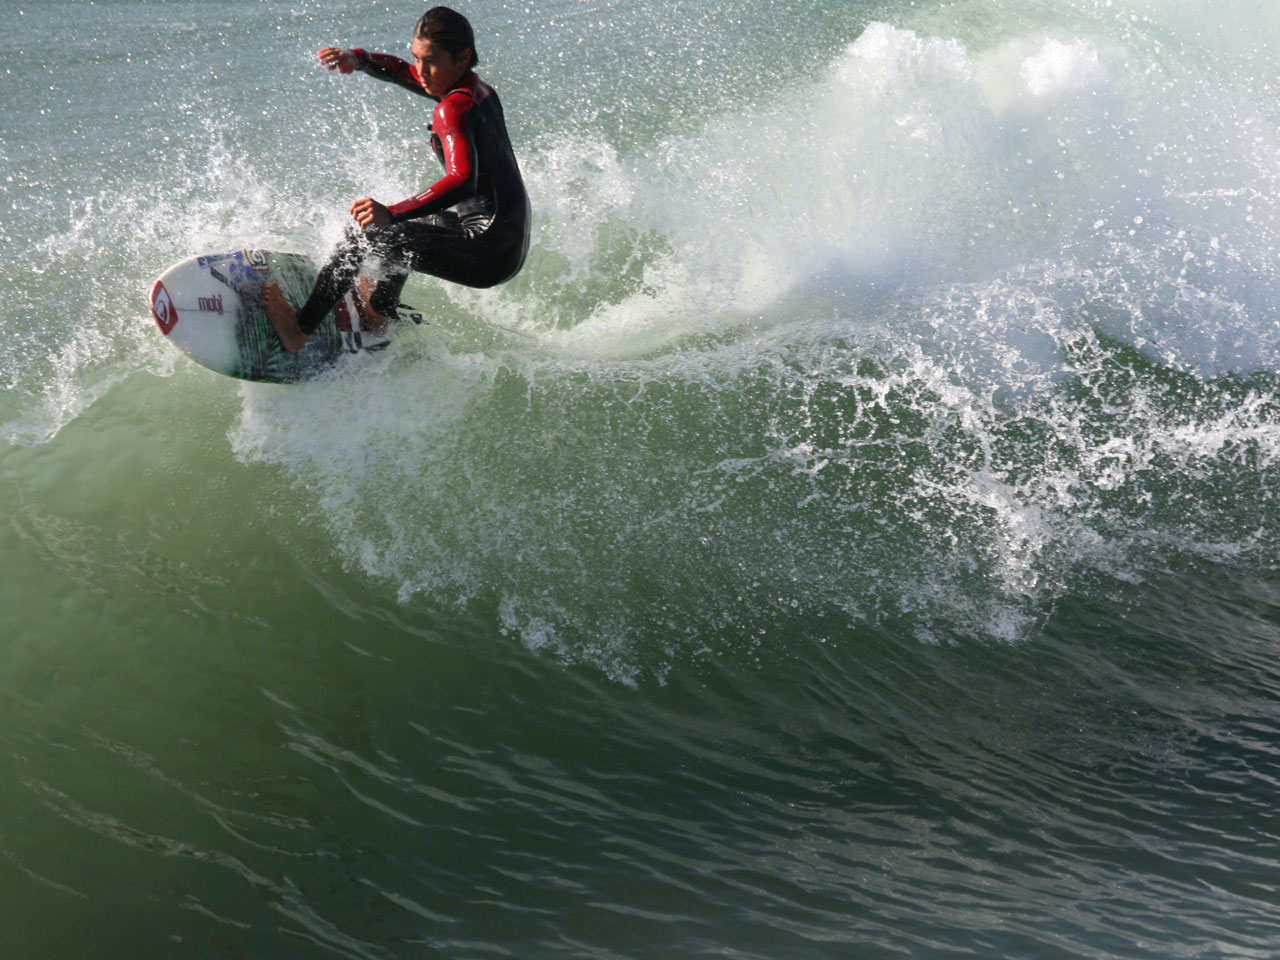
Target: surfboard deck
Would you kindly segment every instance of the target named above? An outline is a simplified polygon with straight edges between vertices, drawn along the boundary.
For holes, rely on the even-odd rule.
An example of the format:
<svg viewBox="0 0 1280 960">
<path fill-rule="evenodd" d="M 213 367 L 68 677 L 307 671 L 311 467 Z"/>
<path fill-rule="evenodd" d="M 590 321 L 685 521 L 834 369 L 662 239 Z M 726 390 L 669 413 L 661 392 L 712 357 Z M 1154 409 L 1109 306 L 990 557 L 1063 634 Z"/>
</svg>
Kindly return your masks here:
<svg viewBox="0 0 1280 960">
<path fill-rule="evenodd" d="M 169 342 L 203 366 L 226 375 L 255 382 L 292 383 L 307 380 L 332 367 L 342 356 L 379 349 L 390 343 L 388 334 L 363 329 L 353 295 L 349 292 L 323 320 L 302 350 L 292 354 L 284 350 L 266 313 L 262 295 L 263 284 L 275 280 L 290 303 L 299 307 L 311 293 L 318 272 L 314 262 L 304 255 L 257 249 L 243 249 L 229 252 L 192 256 L 170 267 L 153 283 L 150 298 L 152 316 Z"/>
</svg>

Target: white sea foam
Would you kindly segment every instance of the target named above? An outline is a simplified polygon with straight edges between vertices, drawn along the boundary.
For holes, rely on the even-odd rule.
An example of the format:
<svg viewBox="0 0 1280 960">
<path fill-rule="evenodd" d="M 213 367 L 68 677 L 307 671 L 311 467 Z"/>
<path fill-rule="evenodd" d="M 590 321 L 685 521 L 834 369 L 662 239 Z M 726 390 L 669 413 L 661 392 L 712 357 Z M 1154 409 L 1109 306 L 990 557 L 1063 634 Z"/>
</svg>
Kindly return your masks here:
<svg viewBox="0 0 1280 960">
<path fill-rule="evenodd" d="M 767 623 L 776 609 L 912 619 L 921 635 L 1023 636 L 1072 579 L 1093 571 L 1136 579 L 1151 545 L 1196 542 L 1266 549 L 1241 531 L 1229 503 L 1270 504 L 1232 465 L 1243 461 L 1262 478 L 1276 466 L 1274 376 L 1280 365 L 1276 245 L 1277 124 L 1255 50 L 1216 34 L 1193 41 L 1198 14 L 1187 4 L 1130 18 L 1130 8 L 1081 8 L 991 37 L 875 23 L 775 89 L 738 98 L 733 109 L 623 137 L 591 110 L 556 114 L 560 128 L 526 136 L 518 146 L 535 208 L 534 244 L 525 272 L 504 287 L 479 292 L 414 278 L 405 295 L 436 322 L 403 331 L 391 348 L 296 389 L 245 387 L 230 440 L 236 457 L 275 466 L 299 491 L 305 522 L 320 521 L 349 565 L 393 586 L 399 598 L 491 603 L 530 644 L 599 662 L 625 679 L 639 666 L 626 639 L 661 624 L 681 650 Z M 296 64 L 308 101 L 280 151 L 242 161 L 262 137 L 243 112 L 192 100 L 137 161 L 148 177 L 87 192 L 59 227 L 24 245 L 6 225 L 7 278 L 70 267 L 64 285 L 98 290 L 100 320 L 62 319 L 25 284 L 23 307 L 40 315 L 2 360 L 9 441 L 43 443 L 120 379 L 140 370 L 190 377 L 144 324 L 146 280 L 190 251 L 260 243 L 322 255 L 340 232 L 351 197 L 402 197 L 421 186 L 421 103 L 371 97 L 360 78 L 316 78 L 310 52 Z M 1196 484 L 1226 484 L 1221 506 L 1179 513 Z M 685 611 L 664 611 L 661 597 L 688 589 Z M 100 285 L 104 259 L 132 284 Z M 1240 395 L 1229 378 L 1265 378 Z"/>
<path fill-rule="evenodd" d="M 634 678 L 638 655 L 625 639 L 663 618 L 658 597 L 675 588 L 697 595 L 698 617 L 671 621 L 673 645 L 767 623 L 782 592 L 813 613 L 834 607 L 855 618 L 909 617 L 930 637 L 937 621 L 974 635 L 1016 640 L 1034 627 L 1046 605 L 1083 571 L 1138 578 L 1151 543 L 1187 541 L 1199 522 L 1174 520 L 1180 482 L 1163 471 L 1220 478 L 1224 450 L 1240 444 L 1263 470 L 1277 467 L 1272 398 L 1208 416 L 1180 402 L 1181 393 L 1204 391 L 1203 406 L 1221 405 L 1210 378 L 1280 369 L 1269 168 L 1261 151 L 1229 173 L 1201 162 L 1197 117 L 1167 109 L 1171 97 L 1206 108 L 1239 90 L 1185 66 L 1135 58 L 1115 36 L 1026 36 L 975 51 L 958 41 L 874 23 L 817 76 L 745 111 L 629 152 L 591 136 L 543 145 L 524 163 L 540 219 L 529 269 L 505 290 L 474 293 L 425 284 L 416 289 L 523 333 L 477 351 L 466 320 L 408 332 L 336 417 L 323 404 L 329 383 L 282 395 L 249 387 L 233 440 L 241 457 L 276 462 L 314 492 L 351 563 L 413 595 L 493 600 L 527 643 L 600 663 L 621 679 Z M 1189 378 L 1183 387 L 1135 369 L 1117 386 L 1106 371 L 1128 347 Z M 1152 530 L 1143 516 L 1161 503 L 1170 517 Z"/>
</svg>

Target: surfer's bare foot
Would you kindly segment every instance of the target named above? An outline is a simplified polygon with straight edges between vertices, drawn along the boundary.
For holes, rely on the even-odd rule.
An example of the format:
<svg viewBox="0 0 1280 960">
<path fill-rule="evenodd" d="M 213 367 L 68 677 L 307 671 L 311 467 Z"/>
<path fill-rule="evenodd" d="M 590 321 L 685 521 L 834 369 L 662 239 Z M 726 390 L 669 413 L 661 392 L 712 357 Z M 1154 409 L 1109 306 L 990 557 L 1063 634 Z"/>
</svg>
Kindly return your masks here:
<svg viewBox="0 0 1280 960">
<path fill-rule="evenodd" d="M 263 285 L 263 299 L 266 312 L 285 350 L 292 353 L 301 350 L 308 340 L 308 336 L 300 330 L 297 320 L 297 311 L 287 300 L 276 282 L 272 281 Z"/>
<path fill-rule="evenodd" d="M 373 310 L 371 303 L 373 293 L 376 287 L 376 281 L 368 275 L 361 275 L 358 279 L 356 302 L 361 319 L 361 328 L 380 335 L 385 332 L 392 319 Z"/>
</svg>

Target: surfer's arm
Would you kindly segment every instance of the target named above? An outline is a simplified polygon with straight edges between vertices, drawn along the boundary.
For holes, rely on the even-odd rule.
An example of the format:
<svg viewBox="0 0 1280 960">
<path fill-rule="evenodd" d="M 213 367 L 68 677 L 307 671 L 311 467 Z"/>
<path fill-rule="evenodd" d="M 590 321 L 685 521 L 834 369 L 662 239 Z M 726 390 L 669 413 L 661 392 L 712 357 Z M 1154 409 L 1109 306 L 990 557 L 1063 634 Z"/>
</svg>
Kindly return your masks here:
<svg viewBox="0 0 1280 960">
<path fill-rule="evenodd" d="M 467 116 L 475 103 L 472 97 L 464 93 L 456 93 L 445 98 L 436 108 L 433 119 L 433 130 L 440 140 L 446 173 L 439 181 L 421 193 L 388 207 L 393 222 L 422 217 L 448 208 L 477 193 L 478 165 L 476 151 Z"/>
<path fill-rule="evenodd" d="M 346 52 L 355 55 L 359 62 L 355 69 L 380 80 L 394 83 L 416 94 L 426 97 L 427 93 L 423 88 L 416 72 L 409 63 L 392 55 L 366 51 L 358 47 Z"/>
</svg>

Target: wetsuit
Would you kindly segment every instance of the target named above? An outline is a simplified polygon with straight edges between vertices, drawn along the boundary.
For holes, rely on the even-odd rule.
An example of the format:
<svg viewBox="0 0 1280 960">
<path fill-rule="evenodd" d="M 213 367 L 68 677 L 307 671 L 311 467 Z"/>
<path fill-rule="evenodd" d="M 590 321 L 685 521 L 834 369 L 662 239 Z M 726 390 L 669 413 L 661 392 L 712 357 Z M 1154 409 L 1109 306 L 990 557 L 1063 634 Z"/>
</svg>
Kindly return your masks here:
<svg viewBox="0 0 1280 960">
<path fill-rule="evenodd" d="M 389 226 L 349 226 L 343 241 L 322 269 L 308 301 L 298 312 L 298 325 L 308 336 L 354 283 L 362 262 L 372 255 L 382 260 L 384 273 L 371 298 L 370 307 L 382 315 L 395 316 L 399 296 L 410 271 L 423 272 L 471 287 L 489 287 L 509 279 L 522 267 L 529 245 L 531 212 L 528 198 L 507 132 L 501 103 L 495 91 L 470 71 L 436 105 L 430 130 L 433 149 L 446 170 L 443 178 L 424 191 L 388 207 L 393 223 Z M 429 98 L 413 66 L 395 56 L 355 50 L 363 72 Z"/>
</svg>

